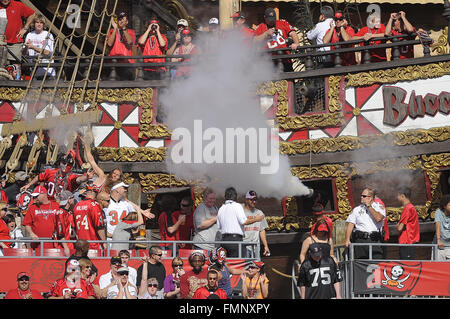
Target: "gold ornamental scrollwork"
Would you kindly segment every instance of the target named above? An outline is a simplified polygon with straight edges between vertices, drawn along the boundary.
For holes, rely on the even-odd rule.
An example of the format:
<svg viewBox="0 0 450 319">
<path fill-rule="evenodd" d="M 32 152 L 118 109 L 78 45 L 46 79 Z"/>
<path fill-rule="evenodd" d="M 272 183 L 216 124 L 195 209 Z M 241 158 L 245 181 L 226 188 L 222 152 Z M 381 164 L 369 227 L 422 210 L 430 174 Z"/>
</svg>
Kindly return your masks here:
<svg viewBox="0 0 450 319">
<path fill-rule="evenodd" d="M 136 147 L 138 148 L 124 147 L 117 148 L 109 147 L 97 147 L 93 149 L 98 156 L 99 160 L 103 161 L 126 162 L 162 162 L 166 155 L 166 147 L 157 148 L 147 147 Z"/>
<path fill-rule="evenodd" d="M 173 174 L 157 173 L 151 173 L 147 174 L 139 173 L 139 181 L 142 187 L 142 192 L 147 193 L 160 187 L 183 187 L 190 186 L 188 182 L 181 180 L 177 179 Z"/>
<path fill-rule="evenodd" d="M 286 80 L 271 82 L 267 82 L 262 84 L 257 91 L 257 95 L 264 95 L 277 96 L 276 115 L 276 120 L 279 127 L 284 130 L 296 130 L 310 128 L 317 128 L 342 125 L 343 121 L 342 107 L 339 98 L 339 90 L 341 78 L 340 76 L 330 76 L 328 80 L 329 84 L 329 90 L 328 94 L 329 100 L 329 105 L 328 112 L 321 114 L 317 114 L 293 116 L 289 116 L 289 98 L 288 94 L 289 90 L 289 84 Z"/>
<path fill-rule="evenodd" d="M 349 74 L 345 76 L 347 82 L 346 87 L 353 87 L 371 85 L 375 83 L 387 84 L 388 83 L 394 83 L 402 81 L 410 81 L 422 79 L 427 79 L 439 77 L 450 74 L 450 62 L 441 62 L 439 63 L 435 63 L 424 65 L 415 65 L 404 67 L 400 67 L 392 69 L 372 71 L 354 74 Z"/>
<path fill-rule="evenodd" d="M 427 130 L 423 129 L 413 129 L 401 132 L 392 132 L 385 134 L 377 134 L 357 137 L 353 136 L 340 136 L 336 138 L 322 138 L 311 140 L 298 140 L 290 142 L 280 142 L 280 153 L 287 155 L 305 154 L 310 152 L 315 153 L 333 152 L 342 151 L 347 151 L 373 147 L 387 144 L 389 145 L 402 146 L 447 141 L 450 137 L 450 126 L 433 128 Z"/>
<path fill-rule="evenodd" d="M 291 173 L 295 176 L 302 180 L 322 178 L 334 178 L 336 183 L 338 212 L 329 216 L 333 219 L 345 219 L 351 211 L 352 209 L 348 196 L 348 184 L 352 170 L 351 166 L 346 163 L 344 164 L 328 164 L 319 166 L 305 167 L 304 166 L 291 168 Z M 269 226 L 268 230 L 287 231 L 296 231 L 300 229 L 307 229 L 311 227 L 314 221 L 314 217 L 310 216 L 295 216 L 293 212 L 288 211 L 285 217 L 270 216 L 266 217 Z M 287 208 L 291 207 L 293 211 L 296 210 L 296 202 L 293 197 L 287 197 Z"/>
</svg>

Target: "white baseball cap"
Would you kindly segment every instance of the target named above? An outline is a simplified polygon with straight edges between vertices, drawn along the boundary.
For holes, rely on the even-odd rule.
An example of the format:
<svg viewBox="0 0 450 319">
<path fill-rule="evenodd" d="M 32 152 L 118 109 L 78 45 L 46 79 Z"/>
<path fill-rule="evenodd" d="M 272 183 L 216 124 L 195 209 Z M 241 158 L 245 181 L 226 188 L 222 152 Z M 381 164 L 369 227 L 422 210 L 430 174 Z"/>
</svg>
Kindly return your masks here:
<svg viewBox="0 0 450 319">
<path fill-rule="evenodd" d="M 216 18 L 214 17 L 209 20 L 209 24 L 219 24 L 219 20 Z"/>
<path fill-rule="evenodd" d="M 179 19 L 177 22 L 177 27 L 178 25 L 182 25 L 186 27 L 187 27 L 189 26 L 187 20 L 183 19 Z"/>
<path fill-rule="evenodd" d="M 116 185 L 111 188 L 111 191 L 123 186 L 123 187 L 127 188 L 130 186 L 124 183 L 125 182 L 120 182 L 120 183 Z"/>
</svg>

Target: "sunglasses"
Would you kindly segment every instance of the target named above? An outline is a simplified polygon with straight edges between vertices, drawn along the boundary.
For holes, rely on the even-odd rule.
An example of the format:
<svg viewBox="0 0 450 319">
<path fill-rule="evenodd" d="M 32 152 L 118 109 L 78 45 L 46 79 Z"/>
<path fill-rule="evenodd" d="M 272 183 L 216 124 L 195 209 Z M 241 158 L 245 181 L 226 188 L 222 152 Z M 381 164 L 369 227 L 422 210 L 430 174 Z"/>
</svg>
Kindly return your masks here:
<svg viewBox="0 0 450 319">
<path fill-rule="evenodd" d="M 84 268 L 91 269 L 93 267 L 89 266 L 84 266 Z"/>
<path fill-rule="evenodd" d="M 17 280 L 19 281 L 29 281 L 29 278 L 27 277 L 22 277 Z"/>
<path fill-rule="evenodd" d="M 152 254 L 160 257 L 164 256 L 163 255 L 162 253 L 159 254 Z"/>
<path fill-rule="evenodd" d="M 370 195 L 363 195 L 363 194 L 360 196 L 364 198 L 371 197 Z"/>
<path fill-rule="evenodd" d="M 124 275 L 128 276 L 129 273 L 127 272 L 119 272 L 117 273 L 121 276 L 125 276 Z"/>
<path fill-rule="evenodd" d="M 174 268 L 179 267 L 183 267 L 183 264 L 176 264 L 178 265 L 173 265 Z"/>
<path fill-rule="evenodd" d="M 158 284 L 149 284 L 148 287 L 151 287 L 158 288 Z"/>
</svg>

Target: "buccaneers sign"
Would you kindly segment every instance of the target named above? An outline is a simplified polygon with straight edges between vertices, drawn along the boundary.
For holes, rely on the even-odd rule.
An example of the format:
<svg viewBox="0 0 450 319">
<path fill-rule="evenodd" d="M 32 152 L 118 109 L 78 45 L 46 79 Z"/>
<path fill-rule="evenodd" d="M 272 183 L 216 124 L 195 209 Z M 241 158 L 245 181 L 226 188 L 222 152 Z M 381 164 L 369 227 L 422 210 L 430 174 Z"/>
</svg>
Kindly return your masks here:
<svg viewBox="0 0 450 319">
<path fill-rule="evenodd" d="M 354 263 L 354 294 L 403 295 L 430 296 L 450 296 L 450 280 L 448 275 L 450 271 L 450 263 L 442 262 L 420 262 L 398 261 L 380 262 L 374 265 L 373 261 L 356 260 Z"/>
<path fill-rule="evenodd" d="M 384 86 L 382 90 L 383 94 L 384 110 L 384 114 L 383 123 L 392 126 L 399 126 L 408 116 L 413 119 L 427 115 L 434 116 L 439 112 L 448 115 L 450 112 L 450 93 L 444 91 L 437 95 L 429 93 L 424 96 L 416 94 L 414 90 L 410 94 L 409 100 L 404 100 L 408 92 L 402 88 L 393 86 Z"/>
</svg>

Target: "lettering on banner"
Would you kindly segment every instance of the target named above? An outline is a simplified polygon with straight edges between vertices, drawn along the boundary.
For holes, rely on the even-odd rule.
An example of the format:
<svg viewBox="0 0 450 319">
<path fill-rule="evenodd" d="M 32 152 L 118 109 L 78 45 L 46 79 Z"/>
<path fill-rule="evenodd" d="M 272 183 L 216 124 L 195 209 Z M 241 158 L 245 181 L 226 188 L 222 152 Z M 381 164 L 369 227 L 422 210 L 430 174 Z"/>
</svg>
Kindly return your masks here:
<svg viewBox="0 0 450 319">
<path fill-rule="evenodd" d="M 443 91 L 438 95 L 430 93 L 426 94 L 425 97 L 416 94 L 414 90 L 411 93 L 408 103 L 404 103 L 407 93 L 404 89 L 393 86 L 384 86 L 382 90 L 384 107 L 384 114 L 383 123 L 392 126 L 399 126 L 408 116 L 413 119 L 427 115 L 434 116 L 439 112 L 448 115 L 450 112 L 450 92 Z"/>
</svg>

